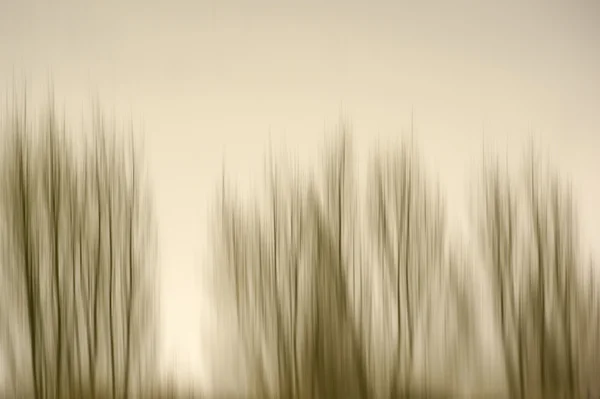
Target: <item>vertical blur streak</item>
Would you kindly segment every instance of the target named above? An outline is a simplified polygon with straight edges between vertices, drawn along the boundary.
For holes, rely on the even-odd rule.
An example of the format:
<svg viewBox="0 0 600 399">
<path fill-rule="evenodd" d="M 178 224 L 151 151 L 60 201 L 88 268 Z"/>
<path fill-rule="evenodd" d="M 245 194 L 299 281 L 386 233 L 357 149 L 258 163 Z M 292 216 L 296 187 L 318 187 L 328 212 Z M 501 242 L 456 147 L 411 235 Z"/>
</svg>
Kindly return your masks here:
<svg viewBox="0 0 600 399">
<path fill-rule="evenodd" d="M 92 134 L 67 132 L 66 120 L 58 124 L 52 99 L 46 113 L 37 125 L 30 120 L 26 106 L 21 109 L 14 100 L 13 110 L 3 118 L 1 172 L 2 254 L 1 280 L 4 294 L 2 312 L 2 348 L 15 397 L 54 398 L 104 397 L 121 398 L 129 397 L 142 388 L 141 381 L 152 369 L 154 345 L 154 260 L 152 249 L 154 234 L 152 206 L 141 167 L 141 160 L 133 134 L 128 142 L 115 128 L 108 128 L 97 111 Z"/>
</svg>

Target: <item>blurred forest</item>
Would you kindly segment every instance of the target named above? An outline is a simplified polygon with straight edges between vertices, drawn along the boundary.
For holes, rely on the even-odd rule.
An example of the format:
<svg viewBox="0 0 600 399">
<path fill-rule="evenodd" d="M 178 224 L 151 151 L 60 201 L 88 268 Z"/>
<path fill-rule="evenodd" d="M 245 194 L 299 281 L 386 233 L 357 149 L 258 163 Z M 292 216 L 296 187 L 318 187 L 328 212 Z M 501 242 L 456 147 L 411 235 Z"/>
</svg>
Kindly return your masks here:
<svg viewBox="0 0 600 399">
<path fill-rule="evenodd" d="M 463 397 L 570 398 L 599 397 L 600 319 L 597 280 L 592 259 L 578 237 L 578 215 L 569 180 L 548 165 L 532 143 L 515 172 L 493 155 L 487 156 L 481 171 L 475 178 L 471 224 L 475 238 L 468 241 L 449 233 L 444 198 L 438 183 L 428 177 L 417 146 L 411 137 L 371 152 L 364 191 L 360 193 L 349 125 L 341 123 L 316 169 L 304 174 L 295 166 L 269 161 L 265 199 L 243 200 L 223 179 L 215 234 L 223 309 L 231 309 L 243 344 L 241 358 L 247 374 L 247 388 L 255 398 L 412 398 Z M 487 331 L 495 337 L 498 349 L 483 344 L 481 336 Z M 487 370 L 483 363 L 492 356 L 498 356 L 499 370 Z M 482 308 L 481 285 L 490 295 L 489 307 Z M 485 281 L 475 277 L 478 270 Z"/>
<path fill-rule="evenodd" d="M 266 191 L 244 199 L 223 174 L 212 224 L 217 311 L 239 338 L 239 352 L 216 372 L 225 385 L 240 384 L 243 398 L 429 398 L 452 397 L 568 398 L 600 397 L 600 300 L 593 260 L 578 236 L 577 206 L 570 183 L 531 144 L 515 171 L 490 154 L 473 180 L 472 240 L 456 236 L 448 226 L 446 205 L 440 183 L 429 177 L 415 139 L 400 139 L 372 151 L 363 190 L 360 185 L 350 125 L 341 122 L 314 169 L 306 172 L 296 164 L 267 159 Z M 131 130 L 119 129 L 96 109 L 91 127 L 72 132 L 51 101 L 42 116 L 31 114 L 26 101 L 10 105 L 2 113 L 0 140 L 0 357 L 5 397 L 57 398 L 206 397 L 173 381 L 161 381 L 158 371 L 159 298 L 156 255 L 157 229 L 143 148 Z M 234 363 L 245 371 L 241 381 L 227 374 Z M 495 345 L 485 344 L 483 334 L 492 334 Z M 491 302 L 480 298 L 484 290 Z"/>
</svg>

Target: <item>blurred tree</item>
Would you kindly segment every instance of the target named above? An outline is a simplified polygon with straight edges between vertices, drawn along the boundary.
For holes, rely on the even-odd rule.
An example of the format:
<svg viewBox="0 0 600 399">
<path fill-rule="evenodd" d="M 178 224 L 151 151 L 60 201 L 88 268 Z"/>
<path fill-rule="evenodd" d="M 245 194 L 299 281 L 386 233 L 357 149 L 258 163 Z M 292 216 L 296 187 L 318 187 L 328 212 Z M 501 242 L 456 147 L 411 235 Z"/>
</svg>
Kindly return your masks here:
<svg viewBox="0 0 600 399">
<path fill-rule="evenodd" d="M 132 375 L 141 371 L 147 359 L 142 352 L 149 351 L 148 340 L 153 338 L 150 315 L 153 311 L 153 258 L 150 248 L 153 231 L 150 203 L 133 140 L 129 151 L 110 136 L 102 119 L 97 115 L 92 141 L 79 158 L 65 121 L 61 125 L 56 122 L 56 112 L 51 101 L 47 114 L 35 130 L 29 125 L 26 109 L 14 108 L 12 117 L 4 127 L 2 167 L 3 260 L 2 280 L 16 291 L 14 296 L 6 297 L 4 320 L 9 320 L 13 346 L 21 328 L 27 333 L 26 349 L 30 354 L 31 395 L 37 398 L 95 397 L 108 386 L 112 397 L 128 397 L 131 393 Z M 13 375 L 23 376 L 24 370 L 14 370 Z"/>
<path fill-rule="evenodd" d="M 519 187 L 518 180 L 501 172 L 498 163 L 484 169 L 483 215 L 480 219 L 482 231 L 481 242 L 489 269 L 497 313 L 497 323 L 500 333 L 508 390 L 511 397 L 528 397 L 535 394 L 544 397 L 580 397 L 583 392 L 581 373 L 581 347 L 577 341 L 587 326 L 585 314 L 589 295 L 584 289 L 575 211 L 569 186 L 562 183 L 558 175 L 543 166 L 533 148 L 523 168 L 524 184 Z"/>
</svg>

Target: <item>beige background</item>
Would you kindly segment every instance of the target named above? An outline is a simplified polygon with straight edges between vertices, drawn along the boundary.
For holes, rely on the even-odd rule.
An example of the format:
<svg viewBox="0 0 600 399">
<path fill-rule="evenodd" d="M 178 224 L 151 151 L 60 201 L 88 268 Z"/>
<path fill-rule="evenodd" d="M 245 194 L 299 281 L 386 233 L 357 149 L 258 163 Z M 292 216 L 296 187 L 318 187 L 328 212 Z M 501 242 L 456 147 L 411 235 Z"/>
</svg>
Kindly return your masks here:
<svg viewBox="0 0 600 399">
<path fill-rule="evenodd" d="M 31 98 L 39 102 L 45 96 L 50 76 L 58 103 L 65 106 L 75 125 L 97 95 L 108 114 L 113 114 L 145 133 L 158 211 L 163 292 L 163 365 L 166 372 L 174 368 L 209 388 L 212 378 L 209 365 L 212 354 L 235 349 L 217 345 L 210 281 L 204 271 L 209 262 L 207 219 L 224 158 L 229 172 L 247 187 L 259 182 L 269 145 L 279 154 L 284 147 L 306 160 L 317 157 L 325 134 L 345 115 L 353 124 L 357 148 L 362 155 L 380 137 L 393 137 L 408 129 L 412 110 L 418 139 L 432 171 L 442 179 L 454 228 L 466 231 L 468 184 L 481 164 L 483 142 L 516 160 L 530 137 L 536 138 L 559 167 L 573 178 L 578 195 L 585 237 L 600 256 L 600 72 L 600 2 L 590 1 L 554 2 L 455 2 L 347 1 L 55 1 L 1 0 L 0 5 L 0 93 L 9 93 L 14 83 L 27 82 Z"/>
</svg>

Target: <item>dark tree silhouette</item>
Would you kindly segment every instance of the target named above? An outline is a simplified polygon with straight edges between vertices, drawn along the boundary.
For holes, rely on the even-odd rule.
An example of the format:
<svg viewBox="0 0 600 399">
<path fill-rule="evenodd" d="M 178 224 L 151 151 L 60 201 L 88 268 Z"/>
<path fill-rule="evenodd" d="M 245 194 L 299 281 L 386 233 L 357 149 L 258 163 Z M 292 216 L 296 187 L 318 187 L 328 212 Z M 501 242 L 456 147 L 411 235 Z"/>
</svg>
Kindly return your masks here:
<svg viewBox="0 0 600 399">
<path fill-rule="evenodd" d="M 511 397 L 530 397 L 535 394 L 544 397 L 581 397 L 588 387 L 582 376 L 582 367 L 586 367 L 582 359 L 583 347 L 578 342 L 587 328 L 589 322 L 585 321 L 589 297 L 593 292 L 593 287 L 586 293 L 583 278 L 584 271 L 577 234 L 576 216 L 570 186 L 562 182 L 560 176 L 541 163 L 533 149 L 524 163 L 522 184 L 508 173 L 502 173 L 497 162 L 484 170 L 483 215 L 480 220 L 482 228 L 482 244 L 489 268 L 497 315 L 496 321 L 500 333 L 508 392 Z"/>
<path fill-rule="evenodd" d="M 14 108 L 12 116 L 3 127 L 2 194 L 3 283 L 13 287 L 16 295 L 4 298 L 10 303 L 4 306 L 3 320 L 12 322 L 10 326 L 3 325 L 7 344 L 19 349 L 12 357 L 30 355 L 29 372 L 9 357 L 12 377 L 31 378 L 31 392 L 23 381 L 17 383 L 21 394 L 41 398 L 92 397 L 106 395 L 105 386 L 113 399 L 132 395 L 132 376 L 139 380 L 144 363 L 151 360 L 142 353 L 149 351 L 148 340 L 153 338 L 151 322 L 153 286 L 153 260 L 149 245 L 153 235 L 151 206 L 133 139 L 129 149 L 116 140 L 115 128 L 111 133 L 98 114 L 91 142 L 80 152 L 64 120 L 58 124 L 52 101 L 47 114 L 35 128 L 28 119 L 26 109 Z M 28 335 L 21 354 L 17 339 L 21 329 Z"/>
<path fill-rule="evenodd" d="M 373 244 L 380 268 L 378 272 L 382 279 L 381 289 L 386 316 L 393 320 L 395 325 L 387 349 L 392 354 L 389 387 L 384 395 L 394 398 L 410 396 L 418 389 L 427 390 L 427 383 L 422 382 L 418 388 L 413 381 L 415 377 L 414 364 L 417 348 L 422 345 L 426 362 L 431 354 L 427 353 L 429 339 L 440 339 L 431 335 L 431 320 L 449 316 L 460 319 L 461 332 L 459 337 L 474 337 L 475 330 L 468 291 L 459 279 L 458 251 L 448 252 L 447 245 L 445 210 L 439 189 L 429 184 L 413 142 L 407 142 L 375 153 L 369 178 L 369 197 Z M 456 357 L 465 356 L 466 348 L 462 346 L 463 354 L 454 353 Z M 423 345 L 420 337 L 428 337 Z M 460 345 L 456 341 L 453 346 Z"/>
<path fill-rule="evenodd" d="M 475 332 L 468 291 L 457 273 L 458 254 L 446 251 L 445 218 L 441 198 L 436 190 L 429 187 L 414 154 L 405 147 L 396 155 L 376 156 L 368 190 L 371 209 L 376 211 L 371 221 L 376 233 L 373 240 L 362 228 L 350 136 L 347 125 L 341 125 L 339 135 L 325 153 L 323 169 L 300 180 L 297 173 L 287 174 L 270 162 L 269 167 L 267 200 L 249 207 L 222 183 L 215 247 L 224 288 L 222 302 L 233 305 L 239 335 L 242 341 L 245 365 L 253 395 L 265 397 L 305 398 L 355 397 L 359 398 L 416 396 L 417 386 L 411 386 L 410 377 L 419 335 L 426 335 L 432 319 L 451 309 L 465 341 L 456 340 L 451 346 L 466 345 Z M 377 296 L 381 296 L 385 309 L 393 309 L 393 320 L 398 332 L 381 348 L 376 337 L 388 322 L 388 314 L 377 320 Z M 369 250 L 372 244 L 382 252 L 381 268 L 373 268 Z M 384 278 L 378 292 L 375 279 L 377 275 Z M 466 350 L 455 349 L 455 357 L 465 356 Z M 385 360 L 390 350 L 393 354 L 390 361 Z"/>
</svg>

